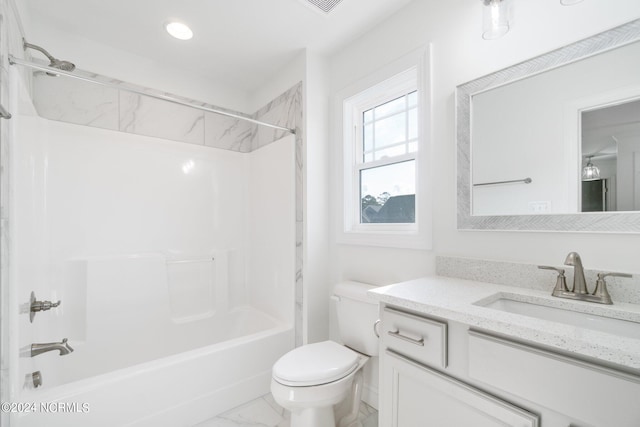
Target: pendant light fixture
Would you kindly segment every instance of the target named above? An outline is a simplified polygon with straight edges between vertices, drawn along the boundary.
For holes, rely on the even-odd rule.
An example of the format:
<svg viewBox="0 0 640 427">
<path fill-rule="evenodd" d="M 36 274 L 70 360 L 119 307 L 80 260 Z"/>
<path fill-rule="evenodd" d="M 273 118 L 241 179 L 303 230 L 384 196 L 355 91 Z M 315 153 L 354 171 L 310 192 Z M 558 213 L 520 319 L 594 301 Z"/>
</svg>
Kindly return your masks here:
<svg viewBox="0 0 640 427">
<path fill-rule="evenodd" d="M 585 181 L 595 180 L 600 179 L 600 173 L 599 168 L 592 163 L 591 160 L 593 156 L 587 156 L 587 163 L 582 172 L 582 180 Z"/>
<path fill-rule="evenodd" d="M 482 37 L 486 40 L 492 40 L 500 38 L 509 31 L 509 23 L 507 13 L 507 4 L 508 0 L 482 0 L 484 8 L 483 11 L 483 32 Z"/>
</svg>

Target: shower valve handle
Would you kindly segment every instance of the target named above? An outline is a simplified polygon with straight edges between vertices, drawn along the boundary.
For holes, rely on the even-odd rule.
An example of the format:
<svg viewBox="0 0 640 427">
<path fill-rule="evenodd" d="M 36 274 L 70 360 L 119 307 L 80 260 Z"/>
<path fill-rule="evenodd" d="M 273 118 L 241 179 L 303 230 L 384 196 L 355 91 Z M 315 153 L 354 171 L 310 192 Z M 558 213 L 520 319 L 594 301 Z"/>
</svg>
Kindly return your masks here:
<svg viewBox="0 0 640 427">
<path fill-rule="evenodd" d="M 60 299 L 56 302 L 46 301 L 37 301 L 34 292 L 31 292 L 30 301 L 30 322 L 33 322 L 34 316 L 35 318 L 35 313 L 42 311 L 47 311 L 53 308 L 58 307 L 61 303 Z"/>
<path fill-rule="evenodd" d="M 31 311 L 37 312 L 40 311 L 46 311 L 59 306 L 61 302 L 60 300 L 54 303 L 50 301 L 36 301 L 31 307 Z"/>
</svg>

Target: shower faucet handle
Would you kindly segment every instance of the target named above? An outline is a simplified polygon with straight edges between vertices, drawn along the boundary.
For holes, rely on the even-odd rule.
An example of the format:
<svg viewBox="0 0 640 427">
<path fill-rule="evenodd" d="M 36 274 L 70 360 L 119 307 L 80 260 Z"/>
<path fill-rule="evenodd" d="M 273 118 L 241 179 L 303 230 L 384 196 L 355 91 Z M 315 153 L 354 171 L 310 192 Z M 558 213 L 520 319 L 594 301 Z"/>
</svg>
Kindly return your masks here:
<svg viewBox="0 0 640 427">
<path fill-rule="evenodd" d="M 46 301 L 37 301 L 34 292 L 31 292 L 30 301 L 30 322 L 32 323 L 36 313 L 40 311 L 47 311 L 53 308 L 58 307 L 61 303 L 61 299 L 56 302 Z"/>
</svg>

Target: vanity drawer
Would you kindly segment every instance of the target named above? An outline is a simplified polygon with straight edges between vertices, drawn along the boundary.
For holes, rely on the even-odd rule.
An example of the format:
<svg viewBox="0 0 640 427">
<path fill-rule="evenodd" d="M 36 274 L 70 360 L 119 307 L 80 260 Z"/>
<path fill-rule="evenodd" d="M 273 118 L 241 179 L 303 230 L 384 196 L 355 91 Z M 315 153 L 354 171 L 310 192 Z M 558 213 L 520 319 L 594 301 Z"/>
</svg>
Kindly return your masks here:
<svg viewBox="0 0 640 427">
<path fill-rule="evenodd" d="M 381 336 L 382 342 L 385 347 L 426 365 L 442 368 L 447 368 L 447 324 L 441 321 L 428 318 L 387 307 L 385 307 L 382 314 L 381 325 Z"/>
</svg>

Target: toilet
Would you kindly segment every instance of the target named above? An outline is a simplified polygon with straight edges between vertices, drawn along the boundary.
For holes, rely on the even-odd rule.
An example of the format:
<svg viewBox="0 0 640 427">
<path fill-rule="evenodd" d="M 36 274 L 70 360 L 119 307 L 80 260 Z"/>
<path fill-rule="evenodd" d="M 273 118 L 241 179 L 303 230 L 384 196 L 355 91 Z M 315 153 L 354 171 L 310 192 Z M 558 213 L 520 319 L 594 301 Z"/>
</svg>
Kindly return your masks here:
<svg viewBox="0 0 640 427">
<path fill-rule="evenodd" d="M 284 355 L 274 364 L 272 372 L 271 391 L 276 402 L 291 413 L 291 427 L 355 427 L 361 395 L 363 378 L 362 368 L 372 356 L 378 356 L 377 334 L 374 329 L 378 316 L 378 304 L 367 296 L 367 291 L 375 287 L 354 281 L 337 284 L 331 299 L 335 301 L 340 337 L 344 345 L 331 341 L 308 344 L 297 348 Z M 347 414 L 335 414 L 334 406 L 344 402 L 351 397 L 351 403 Z"/>
</svg>

